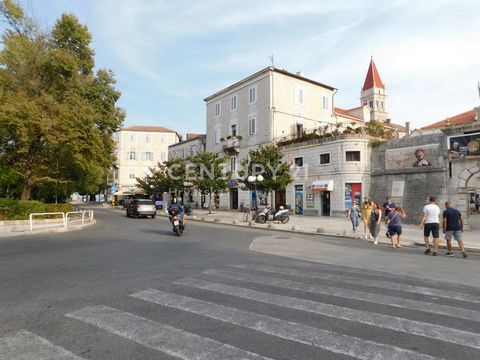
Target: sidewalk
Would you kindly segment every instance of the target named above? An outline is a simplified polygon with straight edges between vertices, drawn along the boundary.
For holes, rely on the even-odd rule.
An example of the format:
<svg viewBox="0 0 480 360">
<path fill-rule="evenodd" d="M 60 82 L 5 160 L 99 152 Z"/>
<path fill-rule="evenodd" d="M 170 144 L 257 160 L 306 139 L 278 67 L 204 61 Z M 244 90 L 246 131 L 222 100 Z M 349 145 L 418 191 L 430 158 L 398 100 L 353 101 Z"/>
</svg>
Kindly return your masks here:
<svg viewBox="0 0 480 360">
<path fill-rule="evenodd" d="M 194 209 L 192 216 L 188 219 L 199 221 L 209 221 L 224 224 L 228 224 L 247 227 L 252 226 L 256 228 L 273 229 L 298 233 L 315 234 L 319 234 L 360 239 L 364 241 L 363 223 L 361 221 L 356 233 L 353 233 L 350 220 L 346 218 L 291 215 L 290 220 L 287 224 L 282 224 L 275 221 L 268 221 L 266 224 L 250 223 L 243 222 L 243 213 L 236 211 L 223 211 L 215 210 L 209 215 L 207 210 Z M 404 246 L 424 246 L 423 232 L 418 225 L 405 224 L 402 229 L 401 244 Z M 472 226 L 473 231 L 467 231 L 463 233 L 463 238 L 466 250 L 470 250 L 480 251 L 480 226 Z M 378 239 L 379 244 L 391 244 L 389 239 L 385 235 L 386 231 L 386 227 L 382 221 L 382 225 Z M 474 215 L 474 224 L 480 224 L 480 215 Z M 441 233 L 441 247 L 445 247 L 445 241 Z M 458 249 L 457 241 L 452 241 L 453 248 Z"/>
</svg>

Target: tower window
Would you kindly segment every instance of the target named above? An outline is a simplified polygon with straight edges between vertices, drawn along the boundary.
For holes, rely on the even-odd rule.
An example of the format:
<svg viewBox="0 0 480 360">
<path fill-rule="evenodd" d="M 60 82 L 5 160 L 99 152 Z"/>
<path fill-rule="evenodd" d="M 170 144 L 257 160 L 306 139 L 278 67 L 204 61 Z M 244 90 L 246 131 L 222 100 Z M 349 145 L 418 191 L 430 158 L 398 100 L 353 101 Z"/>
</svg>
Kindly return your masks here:
<svg viewBox="0 0 480 360">
<path fill-rule="evenodd" d="M 369 103 L 369 107 L 372 108 L 373 108 L 373 100 L 370 100 Z"/>
</svg>

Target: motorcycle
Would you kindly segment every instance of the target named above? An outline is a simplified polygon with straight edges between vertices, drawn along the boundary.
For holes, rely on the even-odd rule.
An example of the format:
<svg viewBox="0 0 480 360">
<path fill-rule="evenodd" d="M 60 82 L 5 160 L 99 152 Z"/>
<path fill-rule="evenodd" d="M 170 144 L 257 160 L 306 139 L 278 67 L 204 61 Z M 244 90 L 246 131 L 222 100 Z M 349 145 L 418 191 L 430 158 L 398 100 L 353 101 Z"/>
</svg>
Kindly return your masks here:
<svg viewBox="0 0 480 360">
<path fill-rule="evenodd" d="M 257 217 L 257 222 L 261 223 L 265 223 L 268 221 L 276 221 L 280 222 L 284 224 L 288 223 L 289 219 L 288 209 L 284 209 L 281 205 L 278 211 L 270 218 L 270 211 L 271 211 L 269 206 L 267 206 L 264 210 L 259 213 Z"/>
<path fill-rule="evenodd" d="M 184 230 L 184 224 L 181 222 L 179 214 L 175 209 L 170 209 L 169 212 L 169 217 L 171 222 L 173 226 L 173 232 L 177 234 L 177 236 L 181 236 Z"/>
</svg>

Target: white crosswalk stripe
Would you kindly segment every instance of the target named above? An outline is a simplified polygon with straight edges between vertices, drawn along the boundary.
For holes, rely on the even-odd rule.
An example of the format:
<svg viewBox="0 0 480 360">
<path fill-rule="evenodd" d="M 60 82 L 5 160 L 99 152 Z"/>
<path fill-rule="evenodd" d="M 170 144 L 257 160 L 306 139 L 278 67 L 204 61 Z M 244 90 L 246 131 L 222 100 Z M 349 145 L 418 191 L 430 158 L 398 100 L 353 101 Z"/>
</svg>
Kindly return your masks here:
<svg viewBox="0 0 480 360">
<path fill-rule="evenodd" d="M 320 294 L 329 295 L 351 299 L 366 301 L 374 303 L 409 309 L 450 316 L 476 321 L 480 321 L 480 312 L 466 309 L 426 302 L 367 292 L 340 288 L 316 285 L 310 285 L 294 281 L 282 279 L 235 272 L 224 270 L 211 269 L 203 272 L 204 274 L 217 276 L 229 279 L 255 283 L 265 285 Z"/>
<path fill-rule="evenodd" d="M 367 311 L 359 310 L 297 298 L 262 292 L 234 286 L 191 278 L 187 278 L 175 282 L 175 284 L 211 291 L 278 306 L 314 313 L 334 318 L 338 318 L 355 322 L 422 336 L 475 348 L 480 349 L 480 334 L 470 332 L 437 325 L 410 320 L 388 315 L 379 314 Z"/>
<path fill-rule="evenodd" d="M 474 295 L 450 290 L 416 286 L 400 283 L 390 282 L 378 280 L 366 279 L 352 274 L 351 278 L 344 275 L 329 274 L 320 272 L 281 268 L 258 265 L 252 265 L 231 265 L 234 267 L 242 269 L 248 269 L 258 271 L 315 279 L 319 279 L 350 284 L 368 286 L 392 290 L 408 292 L 425 295 L 459 300 L 467 302 L 480 303 L 480 299 Z"/>
<path fill-rule="evenodd" d="M 0 339 L 0 359 L 7 360 L 82 360 L 82 358 L 70 352 L 59 346 L 55 345 L 47 340 L 32 333 L 25 331 L 21 331 L 15 335 L 3 338 Z"/>
<path fill-rule="evenodd" d="M 285 339 L 291 340 L 324 349 L 332 352 L 366 360 L 379 360 L 383 359 L 396 360 L 403 360 L 412 359 L 419 360 L 436 359 L 431 356 L 389 345 L 361 339 L 301 324 L 274 318 L 205 301 L 152 289 L 130 295 L 135 298 L 197 314 L 241 326 Z"/>
<path fill-rule="evenodd" d="M 191 360 L 222 360 L 226 359 L 239 360 L 245 360 L 268 359 L 268 358 L 220 342 L 178 329 L 173 327 L 113 308 L 106 306 L 92 306 L 67 314 L 67 316 L 87 323 L 117 335 L 134 341 L 145 346 L 182 359 Z"/>
</svg>

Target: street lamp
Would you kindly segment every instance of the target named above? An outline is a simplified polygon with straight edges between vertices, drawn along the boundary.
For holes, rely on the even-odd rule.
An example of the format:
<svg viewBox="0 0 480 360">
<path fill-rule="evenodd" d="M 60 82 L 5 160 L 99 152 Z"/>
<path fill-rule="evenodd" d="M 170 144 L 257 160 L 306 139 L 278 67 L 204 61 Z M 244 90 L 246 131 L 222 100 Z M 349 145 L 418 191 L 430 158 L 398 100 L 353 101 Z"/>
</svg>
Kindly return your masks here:
<svg viewBox="0 0 480 360">
<path fill-rule="evenodd" d="M 264 177 L 260 174 L 256 176 L 252 175 L 248 176 L 247 181 L 255 186 L 255 207 L 258 207 L 258 196 L 257 187 L 257 183 L 262 182 L 264 179 Z"/>
</svg>

